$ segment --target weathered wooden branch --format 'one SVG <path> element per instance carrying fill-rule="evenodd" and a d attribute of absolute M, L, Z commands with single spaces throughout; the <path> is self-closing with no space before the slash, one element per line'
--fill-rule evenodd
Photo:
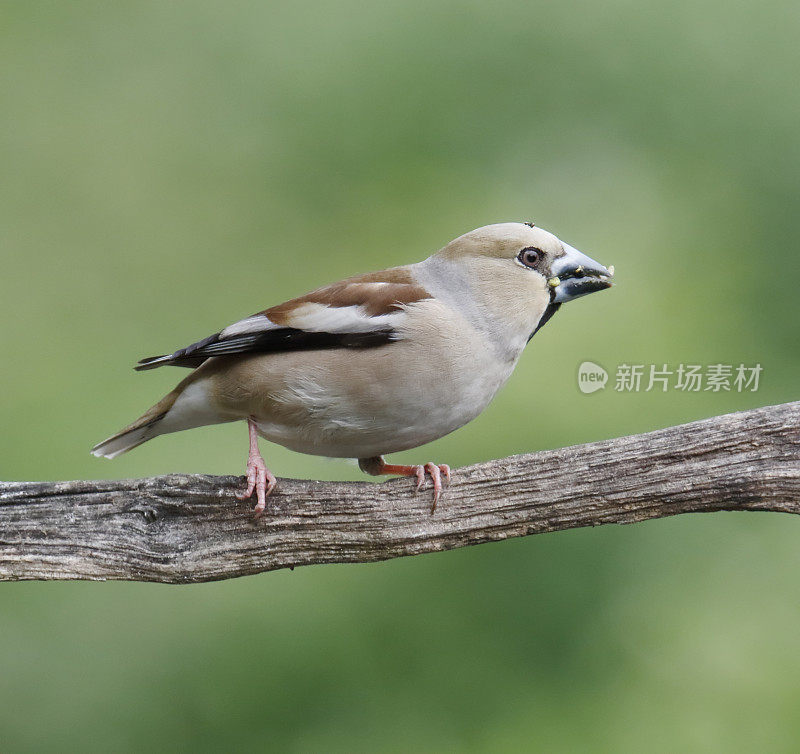
<path fill-rule="evenodd" d="M 800 513 L 800 401 L 713 418 L 656 432 L 497 460 L 457 470 L 434 516 L 430 514 L 430 489 L 414 495 L 412 480 L 396 479 L 381 484 L 280 480 L 263 517 L 254 522 L 246 503 L 237 500 L 233 493 L 242 488 L 243 477 L 173 476 L 121 481 L 23 482 L 0 483 L 0 580 L 51 579 L 117 579 L 179 583 L 213 580 L 308 564 L 375 561 L 544 532 L 611 523 L 630 523 L 683 513 L 728 510 L 755 510 Z"/>

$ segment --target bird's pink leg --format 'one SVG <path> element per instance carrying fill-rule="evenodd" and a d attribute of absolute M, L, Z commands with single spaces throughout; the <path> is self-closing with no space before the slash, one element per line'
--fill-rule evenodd
<path fill-rule="evenodd" d="M 257 503 L 254 509 L 254 518 L 260 517 L 264 512 L 266 505 L 266 497 L 272 492 L 278 481 L 267 468 L 258 446 L 257 424 L 251 416 L 248 420 L 249 438 L 249 453 L 246 470 L 247 488 L 245 492 L 237 495 L 238 499 L 246 499 L 251 497 L 255 490 L 257 497 Z"/>
<path fill-rule="evenodd" d="M 445 464 L 435 464 L 431 462 L 423 465 L 407 465 L 387 464 L 381 456 L 359 460 L 359 465 L 362 470 L 372 475 L 387 475 L 410 476 L 417 478 L 417 492 L 421 489 L 425 481 L 426 472 L 431 478 L 434 490 L 431 513 L 434 513 L 442 493 L 443 485 L 442 477 L 444 477 L 445 483 L 449 483 L 451 476 L 451 471 L 449 466 Z"/>

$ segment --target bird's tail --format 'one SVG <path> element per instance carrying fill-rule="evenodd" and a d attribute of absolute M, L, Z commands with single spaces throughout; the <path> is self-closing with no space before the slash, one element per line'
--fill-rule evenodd
<path fill-rule="evenodd" d="M 92 448 L 91 453 L 96 456 L 112 459 L 161 434 L 159 426 L 180 393 L 176 390 L 166 396 L 131 424 Z"/>

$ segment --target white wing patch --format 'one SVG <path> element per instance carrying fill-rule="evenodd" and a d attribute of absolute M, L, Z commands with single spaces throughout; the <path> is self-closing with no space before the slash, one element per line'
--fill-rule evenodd
<path fill-rule="evenodd" d="M 277 328 L 277 326 L 269 320 L 265 315 L 259 314 L 241 320 L 227 327 L 220 332 L 220 338 L 225 339 L 237 335 L 252 333 L 261 332 Z"/>
<path fill-rule="evenodd" d="M 221 331 L 220 338 L 225 339 L 240 335 L 269 331 L 283 327 L 289 327 L 310 332 L 347 333 L 362 333 L 396 328 L 401 325 L 406 316 L 405 311 L 399 310 L 371 317 L 363 306 L 334 307 L 312 302 L 303 302 L 296 307 L 285 320 L 285 325 L 278 325 L 262 314 L 251 316 L 233 324 Z"/>
<path fill-rule="evenodd" d="M 287 324 L 292 327 L 312 332 L 348 333 L 353 332 L 367 332 L 395 327 L 401 323 L 406 313 L 400 310 L 385 314 L 374 316 L 370 316 L 363 306 L 331 307 L 323 304 L 307 302 L 298 306 L 290 315 Z"/>

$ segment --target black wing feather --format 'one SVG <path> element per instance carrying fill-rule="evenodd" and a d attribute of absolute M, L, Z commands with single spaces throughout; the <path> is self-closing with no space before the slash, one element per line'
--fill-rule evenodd
<path fill-rule="evenodd" d="M 270 353 L 297 350 L 314 350 L 336 348 L 368 348 L 386 344 L 395 339 L 395 331 L 390 328 L 366 332 L 344 333 L 312 332 L 294 328 L 278 328 L 256 333 L 245 333 L 222 339 L 217 333 L 168 355 L 151 357 L 140 360 L 134 368 L 138 371 L 146 370 L 168 365 L 195 368 L 211 357 L 236 354 L 253 353 Z"/>

